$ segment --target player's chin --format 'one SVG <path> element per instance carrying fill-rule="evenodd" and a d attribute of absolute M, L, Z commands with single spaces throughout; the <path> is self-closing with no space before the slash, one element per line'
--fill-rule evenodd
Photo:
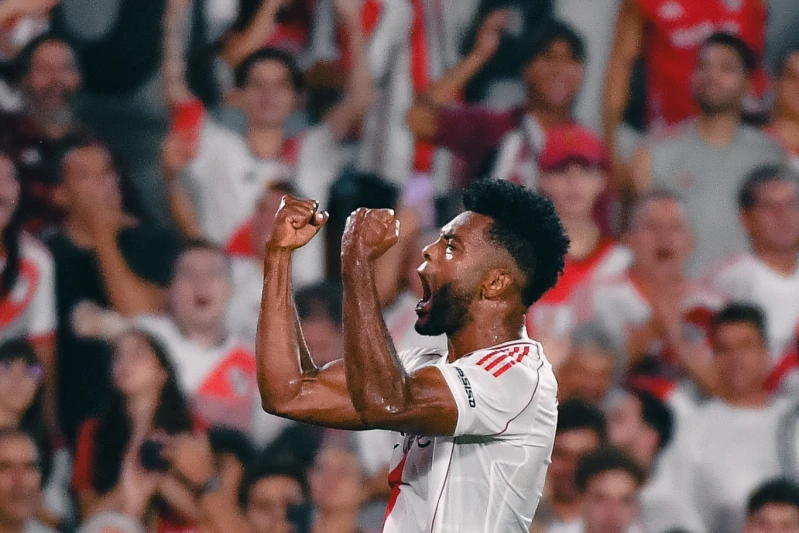
<path fill-rule="evenodd" d="M 417 319 L 414 328 L 417 333 L 424 336 L 437 336 L 443 333 L 430 319 L 430 315 L 429 312 L 424 312 L 417 309 Z"/>

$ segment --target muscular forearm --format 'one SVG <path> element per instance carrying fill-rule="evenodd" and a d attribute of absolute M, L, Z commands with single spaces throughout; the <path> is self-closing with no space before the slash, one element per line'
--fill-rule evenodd
<path fill-rule="evenodd" d="M 265 276 L 261 307 L 256 340 L 256 349 L 258 380 L 263 406 L 268 412 L 280 413 L 281 407 L 300 393 L 304 374 L 314 373 L 315 369 L 306 345 L 302 337 L 292 294 L 291 273 L 291 251 L 267 251 L 265 262 Z"/>
<path fill-rule="evenodd" d="M 92 231 L 94 239 L 96 252 L 105 287 L 114 310 L 124 316 L 134 316 L 140 314 L 161 312 L 164 302 L 163 290 L 157 286 L 140 278 L 130 269 L 117 244 L 117 230 L 99 223 Z"/>
<path fill-rule="evenodd" d="M 354 405 L 367 427 L 372 422 L 383 419 L 386 415 L 399 412 L 409 404 L 410 391 L 407 385 L 407 376 L 402 367 L 383 319 L 376 288 L 373 263 L 365 261 L 347 261 L 343 270 L 344 298 L 345 365 L 347 384 Z"/>

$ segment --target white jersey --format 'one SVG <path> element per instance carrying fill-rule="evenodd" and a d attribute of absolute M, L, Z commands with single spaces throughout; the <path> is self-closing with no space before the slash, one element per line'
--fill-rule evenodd
<path fill-rule="evenodd" d="M 389 479 L 392 488 L 383 533 L 501 533 L 527 533 L 542 494 L 557 424 L 557 385 L 551 366 L 544 356 L 541 345 L 527 338 L 474 352 L 450 364 L 444 354 L 426 349 L 409 350 L 398 354 L 407 372 L 412 372 L 427 366 L 434 366 L 441 371 L 457 404 L 458 418 L 454 436 L 434 437 L 401 434 L 395 446 Z"/>

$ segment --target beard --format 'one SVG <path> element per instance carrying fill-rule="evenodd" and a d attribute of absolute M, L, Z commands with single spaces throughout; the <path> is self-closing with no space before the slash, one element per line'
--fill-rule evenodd
<path fill-rule="evenodd" d="M 450 335 L 462 328 L 468 322 L 469 312 L 469 306 L 473 297 L 464 291 L 456 290 L 451 282 L 443 285 L 431 296 L 430 310 L 416 322 L 415 327 L 416 332 L 425 336 L 437 336 L 443 334 Z"/>

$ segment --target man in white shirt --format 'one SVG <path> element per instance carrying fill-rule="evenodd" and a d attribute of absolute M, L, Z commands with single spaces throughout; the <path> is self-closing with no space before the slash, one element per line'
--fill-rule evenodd
<path fill-rule="evenodd" d="M 344 291 L 344 360 L 318 368 L 303 341 L 291 295 L 291 251 L 307 243 L 328 219 L 315 202 L 286 198 L 267 246 L 266 274 L 257 352 L 259 383 L 264 410 L 296 420 L 345 429 L 386 429 L 403 432 L 396 443 L 389 480 L 392 490 L 383 531 L 387 533 L 475 531 L 527 533 L 543 490 L 557 423 L 556 380 L 539 344 L 526 337 L 523 318 L 529 306 L 554 285 L 562 269 L 569 241 L 550 201 L 523 187 L 495 179 L 473 183 L 464 193 L 464 212 L 445 225 L 437 241 L 425 247 L 419 271 L 425 294 L 417 305 L 416 330 L 427 335 L 447 334 L 448 352 L 420 348 L 397 354 L 385 326 L 375 284 L 374 261 L 399 240 L 399 225 L 392 211 L 359 209 L 350 217 L 342 241 L 342 272 Z"/>
<path fill-rule="evenodd" d="M 42 474 L 39 453 L 33 439 L 25 433 L 17 430 L 0 430 L 0 523 L 5 533 L 54 533 L 50 529 L 35 520 L 41 504 L 41 484 Z"/>
<path fill-rule="evenodd" d="M 767 480 L 781 474 L 778 434 L 791 403 L 772 399 L 763 387 L 769 365 L 765 319 L 760 309 L 744 304 L 731 304 L 716 315 L 711 323 L 711 338 L 718 378 L 714 387 L 715 397 L 700 407 L 684 429 L 688 438 L 678 439 L 673 459 L 675 471 L 673 491 L 685 495 L 687 508 L 680 526 L 694 532 L 723 533 L 742 530 L 744 524 L 746 500 L 754 489 Z"/>
<path fill-rule="evenodd" d="M 737 255 L 711 269 L 707 274 L 708 284 L 732 300 L 750 301 L 762 308 L 766 316 L 770 356 L 774 365 L 787 352 L 795 351 L 796 332 L 799 319 L 799 183 L 789 169 L 775 166 L 766 166 L 757 169 L 751 173 L 740 189 L 738 200 L 741 222 L 749 237 L 752 250 Z"/>
<path fill-rule="evenodd" d="M 764 484 L 754 491 L 749 499 L 747 507 L 747 518 L 743 533 L 799 533 L 799 486 L 794 482 L 787 479 L 775 479 Z"/>

